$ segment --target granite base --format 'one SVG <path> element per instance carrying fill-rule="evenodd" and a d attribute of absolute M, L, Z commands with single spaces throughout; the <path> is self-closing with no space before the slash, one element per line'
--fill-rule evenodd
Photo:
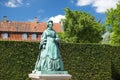
<path fill-rule="evenodd" d="M 30 75 L 29 73 L 29 78 L 31 78 L 33 80 L 67 80 L 71 79 L 72 75 L 68 74 L 37 74 L 31 73 Z"/>

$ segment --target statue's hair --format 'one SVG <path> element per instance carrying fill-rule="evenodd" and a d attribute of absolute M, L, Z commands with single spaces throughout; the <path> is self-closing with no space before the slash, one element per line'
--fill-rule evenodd
<path fill-rule="evenodd" d="M 48 28 L 48 23 L 51 22 L 53 26 L 53 22 L 54 21 L 50 20 L 47 22 L 47 26 Z"/>

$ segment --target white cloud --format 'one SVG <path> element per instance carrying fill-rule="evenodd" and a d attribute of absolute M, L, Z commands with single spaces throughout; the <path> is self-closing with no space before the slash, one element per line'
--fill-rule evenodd
<path fill-rule="evenodd" d="M 119 0 L 78 0 L 77 5 L 78 6 L 86 6 L 91 4 L 94 8 L 95 6 L 96 12 L 100 13 L 104 13 L 107 9 L 114 8 L 116 8 L 116 4 L 117 4 Z"/>
<path fill-rule="evenodd" d="M 116 5 L 118 2 L 118 0 L 108 0 L 110 1 L 106 0 L 97 0 L 93 3 L 93 7 L 96 7 L 96 12 L 100 13 L 104 13 L 107 9 L 114 8 L 116 8 L 117 5 Z"/>
<path fill-rule="evenodd" d="M 84 6 L 92 4 L 95 0 L 77 0 L 77 5 L 80 6 Z"/>
<path fill-rule="evenodd" d="M 19 3 L 17 4 L 23 4 L 22 1 L 23 0 L 15 0 Z"/>
<path fill-rule="evenodd" d="M 5 6 L 14 8 L 17 7 L 21 6 L 23 4 L 22 1 L 24 0 L 9 0 L 9 1 L 5 3 Z"/>
<path fill-rule="evenodd" d="M 64 19 L 66 17 L 63 15 L 56 15 L 58 16 L 50 17 L 49 20 L 51 20 L 55 23 L 58 23 L 62 20 L 60 19 Z"/>

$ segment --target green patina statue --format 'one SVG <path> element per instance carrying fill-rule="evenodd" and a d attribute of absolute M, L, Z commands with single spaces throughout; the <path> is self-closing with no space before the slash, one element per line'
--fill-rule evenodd
<path fill-rule="evenodd" d="M 39 47 L 40 51 L 40 55 L 39 53 L 35 66 L 35 68 L 33 72 L 34 73 L 42 73 L 40 72 L 46 73 L 50 72 L 55 73 L 53 72 L 59 71 L 60 74 L 60 70 L 62 75 L 62 73 L 66 73 L 67 72 L 63 71 L 64 70 L 63 65 L 62 59 L 60 53 L 59 46 L 59 42 L 60 40 L 57 34 L 53 29 L 52 26 L 53 28 L 53 21 L 48 21 L 47 26 L 47 28 L 43 33 L 41 37 L 41 41 Z"/>

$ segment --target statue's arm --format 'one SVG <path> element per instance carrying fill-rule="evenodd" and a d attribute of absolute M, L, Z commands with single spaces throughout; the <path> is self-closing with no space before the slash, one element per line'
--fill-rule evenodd
<path fill-rule="evenodd" d="M 55 41 L 59 43 L 60 41 L 60 39 L 57 33 L 56 32 L 56 36 Z"/>
<path fill-rule="evenodd" d="M 42 36 L 41 34 L 41 40 L 39 45 L 39 49 L 45 49 L 47 39 L 46 32 L 43 32 Z"/>

